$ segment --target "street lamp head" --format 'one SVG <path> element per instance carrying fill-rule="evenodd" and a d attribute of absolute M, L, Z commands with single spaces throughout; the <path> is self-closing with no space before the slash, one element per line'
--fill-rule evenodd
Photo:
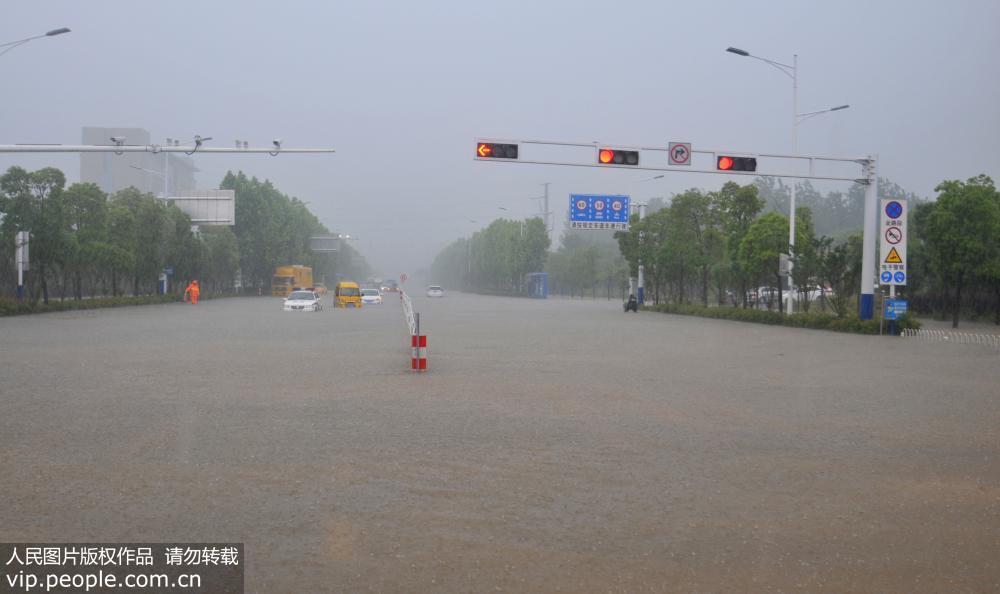
<path fill-rule="evenodd" d="M 732 47 L 728 47 L 726 50 L 727 52 L 736 54 L 745 57 L 751 55 L 746 51 L 738 48 Z"/>
<path fill-rule="evenodd" d="M 52 30 L 45 33 L 46 36 L 54 36 L 62 34 L 71 32 L 71 29 L 65 27 Z"/>
<path fill-rule="evenodd" d="M 848 104 L 844 104 L 846 105 L 843 105 L 831 108 L 830 112 L 831 111 L 836 111 L 846 109 L 850 107 Z"/>

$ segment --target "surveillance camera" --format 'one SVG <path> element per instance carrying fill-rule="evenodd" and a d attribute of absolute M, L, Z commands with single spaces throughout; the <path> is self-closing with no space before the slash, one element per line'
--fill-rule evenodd
<path fill-rule="evenodd" d="M 123 144 L 125 140 L 125 136 L 114 136 L 110 137 L 110 139 L 113 143 L 118 144 Z"/>
<path fill-rule="evenodd" d="M 280 148 L 282 141 L 280 138 L 278 139 L 274 139 L 273 142 L 274 146 Z"/>

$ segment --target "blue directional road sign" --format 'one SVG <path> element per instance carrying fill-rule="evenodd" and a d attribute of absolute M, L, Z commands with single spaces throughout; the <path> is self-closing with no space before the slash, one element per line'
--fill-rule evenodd
<path fill-rule="evenodd" d="M 892 273 L 888 271 L 885 271 L 881 273 L 880 277 L 883 284 L 887 284 L 891 282 L 892 280 Z"/>
<path fill-rule="evenodd" d="M 896 284 L 904 284 L 905 279 L 906 277 L 905 273 L 901 271 L 896 271 L 893 278 Z"/>
<path fill-rule="evenodd" d="M 887 299 L 885 302 L 885 320 L 896 320 L 907 313 L 907 301 L 902 299 Z"/>
<path fill-rule="evenodd" d="M 629 215 L 630 197 L 622 195 L 597 195 L 571 194 L 569 212 L 570 228 L 581 229 L 625 230 L 629 229 Z"/>

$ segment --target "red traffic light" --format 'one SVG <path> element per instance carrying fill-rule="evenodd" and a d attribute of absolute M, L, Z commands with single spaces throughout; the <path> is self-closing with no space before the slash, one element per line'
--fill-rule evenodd
<path fill-rule="evenodd" d="M 518 144 L 485 143 L 481 142 L 477 144 L 476 154 L 477 158 L 489 158 L 514 159 L 518 159 Z"/>
<path fill-rule="evenodd" d="M 757 165 L 756 158 L 750 157 L 719 156 L 717 159 L 717 169 L 721 171 L 744 171 L 755 172 Z"/>
<path fill-rule="evenodd" d="M 615 165 L 626 165 L 637 166 L 639 163 L 639 155 L 638 151 L 633 151 L 605 148 L 601 148 L 598 153 L 598 161 L 600 164 Z"/>

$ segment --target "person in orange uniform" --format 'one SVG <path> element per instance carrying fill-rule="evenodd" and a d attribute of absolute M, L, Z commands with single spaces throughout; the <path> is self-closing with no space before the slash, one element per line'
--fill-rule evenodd
<path fill-rule="evenodd" d="M 185 302 L 189 299 L 192 304 L 197 304 L 200 293 L 199 285 L 197 280 L 193 280 L 186 289 L 185 294 Z"/>

